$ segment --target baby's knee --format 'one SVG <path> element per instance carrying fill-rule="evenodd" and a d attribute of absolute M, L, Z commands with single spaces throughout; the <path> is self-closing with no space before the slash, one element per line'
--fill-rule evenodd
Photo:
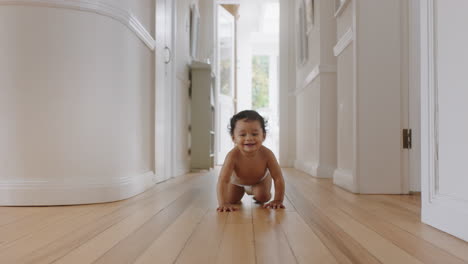
<path fill-rule="evenodd" d="M 263 193 L 258 193 L 254 195 L 254 199 L 258 202 L 263 203 L 268 202 L 271 198 L 271 193 L 267 192 Z"/>

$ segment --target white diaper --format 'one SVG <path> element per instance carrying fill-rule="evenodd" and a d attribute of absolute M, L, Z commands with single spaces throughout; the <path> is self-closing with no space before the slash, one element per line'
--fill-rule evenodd
<path fill-rule="evenodd" d="M 270 175 L 269 170 L 267 170 L 264 176 L 256 183 L 252 185 L 247 185 L 241 184 L 239 183 L 239 179 L 235 173 L 235 172 L 232 173 L 231 178 L 231 183 L 237 186 L 243 187 L 245 191 L 248 195 L 253 195 L 253 186 L 258 184 L 268 177 Z"/>

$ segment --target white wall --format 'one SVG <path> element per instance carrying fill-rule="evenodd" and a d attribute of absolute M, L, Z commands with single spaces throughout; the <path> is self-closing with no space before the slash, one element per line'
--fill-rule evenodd
<path fill-rule="evenodd" d="M 312 74 L 313 70 L 320 62 L 320 20 L 316 18 L 314 27 L 306 37 L 308 41 L 307 52 L 307 60 L 301 64 L 296 56 L 295 90 L 296 100 L 296 150 L 296 159 L 294 163 L 294 167 L 317 177 L 317 169 L 319 161 L 319 149 L 320 95 L 320 80 L 318 73 Z M 298 8 L 301 1 L 295 1 L 295 6 L 291 11 L 294 25 L 298 26 Z M 298 42 L 300 32 L 296 29 L 294 39 Z M 315 8 L 318 9 L 319 1 L 315 1 Z M 316 10 L 315 14 L 320 17 L 320 13 Z M 316 76 L 312 81 L 310 75 Z"/>
<path fill-rule="evenodd" d="M 94 12 L 86 12 L 69 9 L 66 5 L 53 8 L 30 5 L 26 1 L 25 6 L 0 5 L 0 128 L 0 205 L 29 205 L 90 203 L 124 199 L 141 192 L 152 185 L 154 122 L 154 107 L 153 52 L 130 28 L 113 18 Z M 143 12 L 140 17 L 139 12 L 154 7 L 151 0 L 132 4 L 143 24 L 151 25 L 154 20 L 153 13 Z"/>
<path fill-rule="evenodd" d="M 188 128 L 190 124 L 190 105 L 189 90 L 190 86 L 189 71 L 189 66 L 193 59 L 200 60 L 204 60 L 209 59 L 212 64 L 215 60 L 214 53 L 214 8 L 215 4 L 209 0 L 178 0 L 175 5 L 176 7 L 175 40 L 174 44 L 175 48 L 175 54 L 174 58 L 175 64 L 175 72 L 176 78 L 174 87 L 175 99 L 174 104 L 176 109 L 174 115 L 176 144 L 174 145 L 175 157 L 175 177 L 186 173 L 190 171 L 190 156 L 188 152 L 190 145 L 189 133 Z M 197 5 L 200 15 L 200 20 L 197 46 L 196 57 L 192 58 L 190 51 L 190 9 L 192 5 Z"/>
<path fill-rule="evenodd" d="M 407 89 L 408 79 L 407 51 L 408 47 L 404 14 L 405 10 L 404 1 L 377 2 L 368 0 L 349 1 L 343 12 L 337 17 L 338 39 L 335 51 L 338 61 L 338 167 L 334 175 L 334 183 L 354 192 L 367 193 L 402 193 L 407 192 L 407 180 L 403 172 L 401 141 L 403 91 Z"/>
<path fill-rule="evenodd" d="M 333 55 L 332 48 L 335 43 L 336 33 L 336 26 L 333 14 L 333 1 L 314 1 L 314 23 L 307 36 L 308 44 L 307 60 L 303 63 L 296 63 L 296 88 L 295 92 L 296 98 L 296 154 L 295 167 L 315 177 L 326 177 L 331 178 L 336 167 L 336 59 Z M 296 8 L 289 13 L 297 20 L 297 7 L 300 2 L 296 1 Z M 294 39 L 298 39 L 297 34 Z"/>
<path fill-rule="evenodd" d="M 198 49 L 197 56 L 199 60 L 204 61 L 207 59 L 214 63 L 214 59 L 213 55 L 215 46 L 214 31 L 215 27 L 214 26 L 214 9 L 215 5 L 212 0 L 199 0 L 200 25 L 199 36 Z"/>
<path fill-rule="evenodd" d="M 294 94 L 295 88 L 295 64 L 295 42 L 294 40 L 295 34 L 294 30 L 290 30 L 294 25 L 294 17 L 291 13 L 294 9 L 294 5 L 290 5 L 289 0 L 279 0 L 280 6 L 280 38 L 279 73 L 280 77 L 279 92 L 279 125 L 280 129 L 279 148 L 279 162 L 282 167 L 293 167 L 295 158 L 296 150 L 296 98 Z"/>
<path fill-rule="evenodd" d="M 176 143 L 173 147 L 175 152 L 175 167 L 174 176 L 182 175 L 190 170 L 190 157 L 188 153 L 189 147 L 189 133 L 188 129 L 190 122 L 190 105 L 189 90 L 190 86 L 189 73 L 189 66 L 192 60 L 190 53 L 190 8 L 192 4 L 198 5 L 198 1 L 190 0 L 181 0 L 176 2 L 176 21 L 175 40 L 174 44 L 175 50 L 175 72 L 176 78 L 174 86 L 175 99 L 174 104 L 176 109 L 174 114 L 175 132 Z M 204 28 L 204 25 L 199 26 Z"/>
<path fill-rule="evenodd" d="M 354 43 L 347 41 L 348 45 L 343 46 L 340 50 L 339 54 L 334 53 L 337 57 L 337 168 L 334 174 L 334 182 L 340 186 L 352 191 L 357 191 L 357 179 L 355 169 L 355 125 L 354 121 L 355 111 L 355 81 L 354 72 L 355 64 L 354 49 L 355 51 Z M 353 5 L 348 2 L 340 14 L 336 17 L 337 23 L 337 44 L 342 43 L 345 38 L 351 34 L 351 38 L 354 38 Z"/>
<path fill-rule="evenodd" d="M 355 107 L 354 98 L 354 84 L 353 71 L 352 71 L 354 63 L 353 50 L 354 48 L 352 43 L 337 57 L 337 173 L 339 173 L 341 177 L 350 177 L 351 182 L 350 183 L 353 187 L 349 186 L 346 188 L 353 190 L 356 185 L 352 178 L 354 167 L 355 154 L 354 145 L 355 132 L 354 131 L 354 111 Z M 337 178 L 335 177 L 335 182 Z"/>
<path fill-rule="evenodd" d="M 360 182 L 360 190 L 365 193 L 372 192 L 380 193 L 392 190 L 397 193 L 401 188 L 401 172 L 400 168 L 401 138 L 400 132 L 401 124 L 401 104 L 400 82 L 401 74 L 400 41 L 401 37 L 400 26 L 400 1 L 389 1 L 384 4 L 368 0 L 359 5 L 358 13 L 360 17 L 357 25 L 359 29 L 357 32 L 359 41 L 357 45 L 357 53 L 359 57 L 359 63 L 357 75 L 358 81 L 358 87 L 357 122 L 359 147 L 357 151 Z M 372 9 L 374 12 L 365 12 Z"/>

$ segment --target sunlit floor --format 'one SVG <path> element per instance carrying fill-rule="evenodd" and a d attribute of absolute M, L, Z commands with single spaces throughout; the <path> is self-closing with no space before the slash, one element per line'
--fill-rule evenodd
<path fill-rule="evenodd" d="M 252 202 L 251 196 L 245 196 L 239 211 L 228 213 L 217 213 L 215 187 L 217 177 L 215 172 L 186 175 L 157 185 L 143 194 L 120 202 L 92 205 L 53 207 L 0 207 L 0 263 L 223 263 L 423 263 L 468 263 L 468 243 L 420 223 L 420 200 L 419 196 L 395 195 L 354 195 L 333 185 L 331 180 L 315 179 L 294 169 L 283 169 L 287 188 L 286 209 L 277 211 L 262 208 Z"/>

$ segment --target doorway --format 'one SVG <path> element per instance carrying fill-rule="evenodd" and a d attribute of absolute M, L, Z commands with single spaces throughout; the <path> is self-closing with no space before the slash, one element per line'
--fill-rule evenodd
<path fill-rule="evenodd" d="M 264 145 L 273 151 L 278 160 L 279 158 L 279 51 L 279 0 L 240 0 L 236 13 L 230 13 L 225 9 L 218 12 L 218 37 L 219 63 L 219 69 L 217 90 L 219 94 L 218 99 L 219 119 L 216 133 L 219 139 L 218 143 L 217 164 L 222 164 L 227 153 L 233 146 L 228 130 L 229 120 L 235 112 L 252 109 L 260 113 L 267 121 L 267 135 Z M 227 37 L 226 32 L 233 22 L 234 36 L 232 44 L 228 44 L 231 39 Z M 222 59 L 227 54 L 233 54 L 232 65 Z M 232 71 L 227 72 L 226 65 L 233 66 Z M 234 49 L 231 53 L 226 50 L 233 45 Z M 232 84 L 233 90 L 225 89 Z M 220 28 L 225 28 L 225 32 L 221 32 Z M 229 15 L 232 20 L 228 20 Z"/>

